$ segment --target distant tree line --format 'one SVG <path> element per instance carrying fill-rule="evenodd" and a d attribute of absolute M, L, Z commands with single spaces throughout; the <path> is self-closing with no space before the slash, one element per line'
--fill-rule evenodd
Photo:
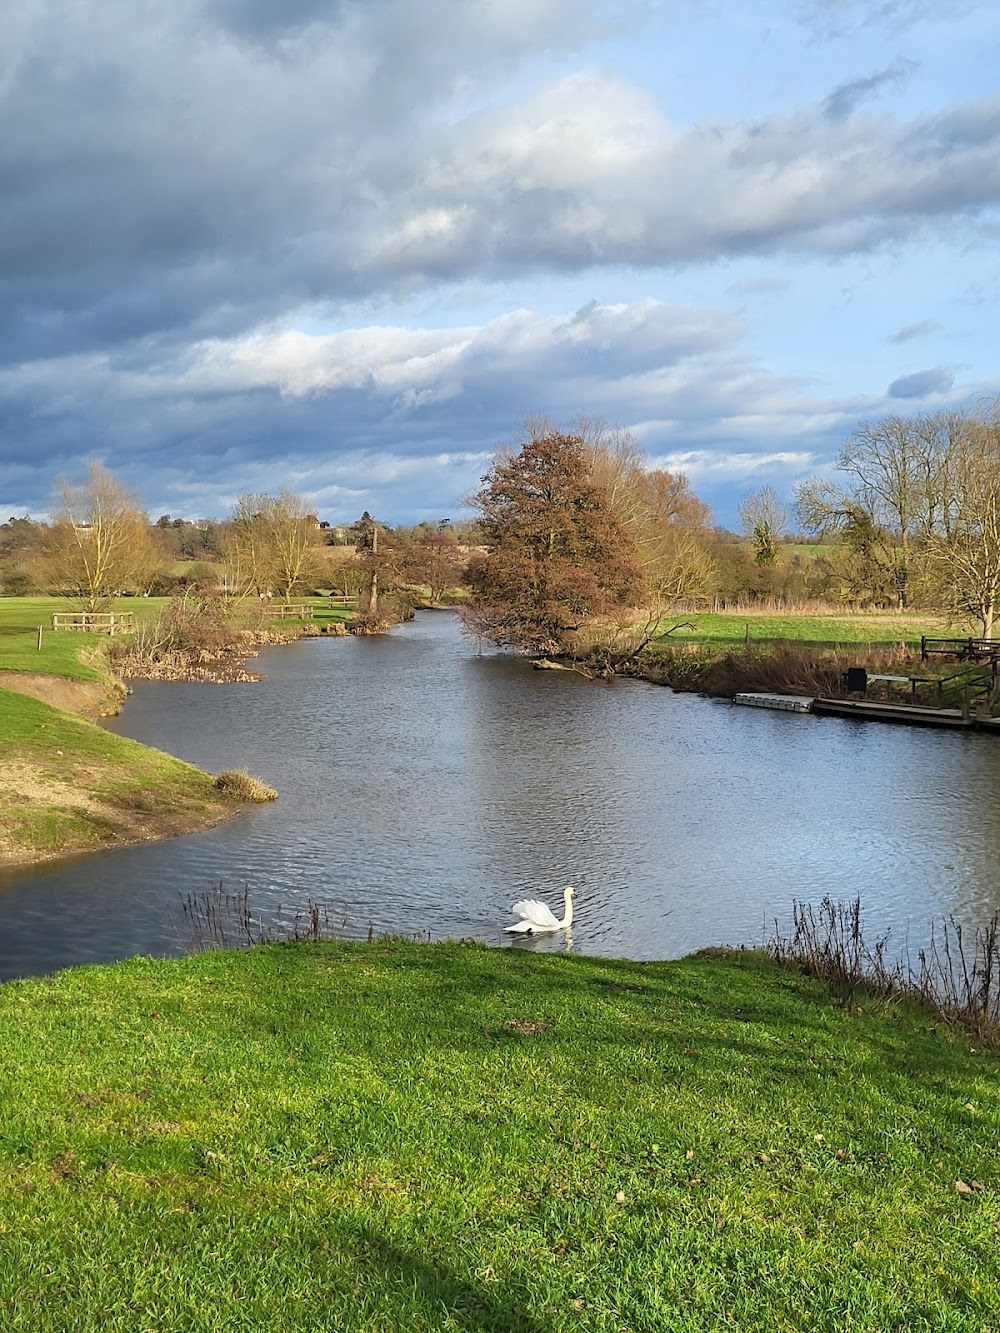
<path fill-rule="evenodd" d="M 55 593 L 74 598 L 87 610 L 99 610 L 119 595 L 161 595 L 197 591 L 235 605 L 249 600 L 282 601 L 320 592 L 359 597 L 372 611 L 381 596 L 381 616 L 391 619 L 420 598 L 441 600 L 463 583 L 472 542 L 480 540 L 474 525 L 446 520 L 392 529 L 365 514 L 355 523 L 336 529 L 318 519 L 307 501 L 285 488 L 276 494 L 248 493 L 238 498 L 227 518 L 190 520 L 163 515 L 151 523 L 139 497 L 99 462 L 92 462 L 84 483 L 58 482 L 58 503 L 49 523 L 14 517 L 0 527 L 0 591 L 7 595 Z"/>
<path fill-rule="evenodd" d="M 139 499 L 97 462 L 83 484 L 58 483 L 59 501 L 49 524 L 15 517 L 0 526 L 0 590 L 9 595 L 58 591 L 95 610 L 119 593 L 161 594 L 195 588 L 235 603 L 327 592 L 358 598 L 364 614 L 383 620 L 405 614 L 415 602 L 462 598 L 469 628 L 494 642 L 533 652 L 560 652 L 583 626 L 602 620 L 654 625 L 676 610 L 816 603 L 859 608 L 927 609 L 992 637 L 1000 614 L 1000 409 L 992 403 L 974 411 L 862 422 L 845 443 L 836 462 L 839 479 L 811 478 L 797 485 L 790 515 L 770 485 L 748 491 L 741 500 L 736 532 L 720 529 L 683 474 L 654 467 L 631 433 L 581 415 L 566 431 L 543 416 L 526 417 L 520 438 L 499 450 L 469 505 L 475 517 L 392 527 L 369 514 L 335 527 L 319 520 L 308 503 L 290 490 L 242 495 L 224 519 L 148 518 Z"/>

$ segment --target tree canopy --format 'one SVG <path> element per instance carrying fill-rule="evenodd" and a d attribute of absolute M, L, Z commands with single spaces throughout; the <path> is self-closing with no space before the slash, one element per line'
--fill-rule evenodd
<path fill-rule="evenodd" d="M 473 563 L 470 570 L 471 598 L 465 613 L 469 629 L 499 645 L 541 654 L 564 651 L 570 635 L 586 620 L 637 596 L 642 582 L 631 545 L 610 504 L 606 490 L 593 479 L 584 440 L 579 436 L 550 431 L 530 439 L 518 453 L 501 453 L 483 479 L 483 486 L 474 498 L 488 554 Z"/>

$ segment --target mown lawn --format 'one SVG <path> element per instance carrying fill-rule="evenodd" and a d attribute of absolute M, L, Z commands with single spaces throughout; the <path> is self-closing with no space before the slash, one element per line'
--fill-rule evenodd
<path fill-rule="evenodd" d="M 996 1327 L 1000 1178 L 997 1058 L 935 1029 L 927 1017 L 893 1008 L 846 1012 L 814 983 L 751 954 L 647 965 L 469 946 L 388 944 L 282 946 L 168 962 L 141 960 L 0 987 L 0 1099 L 0 1325 L 6 1330 L 511 1330 L 893 1330 L 979 1333 Z"/>
<path fill-rule="evenodd" d="M 921 635 L 955 634 L 959 631 L 946 629 L 940 620 L 932 616 L 912 616 L 861 614 L 857 615 L 783 615 L 746 612 L 734 613 L 679 613 L 663 623 L 665 627 L 690 621 L 694 628 L 685 628 L 657 640 L 664 643 L 698 643 L 723 648 L 744 644 L 748 630 L 751 643 L 787 642 L 808 648 L 830 648 L 859 645 L 885 647 L 903 644 L 919 648 Z"/>
<path fill-rule="evenodd" d="M 63 631 L 54 632 L 51 628 L 53 613 L 79 611 L 79 606 L 63 598 L 49 597 L 14 598 L 0 597 L 0 671 L 36 672 L 87 681 L 102 680 L 107 674 L 104 655 L 107 647 L 107 636 Z M 120 598 L 115 603 L 115 611 L 133 611 L 138 622 L 152 618 L 166 603 L 166 598 Z M 37 645 L 37 627 L 43 626 L 41 651 Z"/>
<path fill-rule="evenodd" d="M 86 681 L 102 680 L 107 677 L 106 656 L 108 641 L 107 636 L 63 631 L 54 632 L 51 628 L 52 613 L 78 611 L 80 607 L 65 599 L 50 597 L 0 598 L 0 671 L 37 672 Z M 138 624 L 152 619 L 169 603 L 168 597 L 129 597 L 115 600 L 114 610 L 133 612 Z M 303 603 L 313 607 L 318 623 L 352 620 L 356 610 L 333 606 L 324 598 L 303 598 Z M 37 645 L 37 628 L 41 624 L 43 628 L 41 652 Z M 249 616 L 260 610 L 255 600 L 247 609 Z M 282 623 L 293 625 L 304 624 L 309 622 L 290 621 Z"/>

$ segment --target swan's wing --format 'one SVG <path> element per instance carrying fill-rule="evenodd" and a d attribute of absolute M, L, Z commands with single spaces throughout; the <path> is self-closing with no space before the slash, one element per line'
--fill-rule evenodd
<path fill-rule="evenodd" d="M 521 900 L 513 905 L 512 912 L 534 926 L 539 927 L 557 927 L 559 923 L 549 907 L 544 903 L 537 900 Z"/>
<path fill-rule="evenodd" d="M 505 928 L 505 933 L 520 933 L 524 934 L 531 933 L 535 928 L 529 920 L 521 920 L 515 924 Z"/>

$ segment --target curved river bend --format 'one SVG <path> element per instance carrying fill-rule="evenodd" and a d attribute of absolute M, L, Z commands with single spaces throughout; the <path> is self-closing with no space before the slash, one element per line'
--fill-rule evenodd
<path fill-rule="evenodd" d="M 862 897 L 871 926 L 923 938 L 930 919 L 947 912 L 976 923 L 1000 906 L 1000 751 L 994 737 L 748 710 L 631 681 L 589 682 L 568 672 L 536 672 L 511 656 L 478 652 L 449 613 L 426 613 L 386 637 L 309 640 L 267 651 L 259 660 L 267 679 L 255 685 L 140 684 L 112 728 L 207 768 L 246 767 L 278 788 L 282 798 L 203 834 L 7 873 L 0 881 L 0 978 L 141 953 L 180 953 L 180 899 L 219 884 L 248 892 L 257 909 L 304 906 L 309 897 L 336 905 L 346 935 L 366 936 L 368 929 L 503 941 L 511 902 L 527 894 L 557 903 L 567 881 L 579 889 L 573 944 L 580 951 L 645 959 L 678 956 L 706 944 L 758 942 L 765 922 L 787 922 L 793 898 Z M 530 947 L 563 947 L 551 938 Z"/>

